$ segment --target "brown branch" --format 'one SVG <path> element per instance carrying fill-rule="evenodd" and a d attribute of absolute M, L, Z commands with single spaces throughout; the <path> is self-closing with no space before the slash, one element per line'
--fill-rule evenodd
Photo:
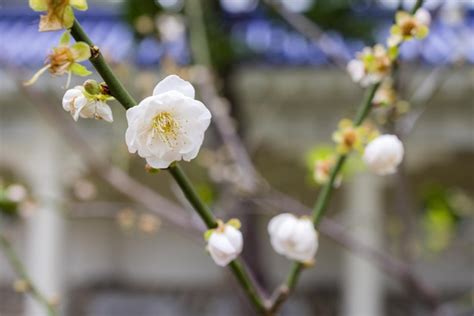
<path fill-rule="evenodd" d="M 334 65 L 345 71 L 347 58 L 340 53 L 341 52 L 340 45 L 314 23 L 304 15 L 288 10 L 280 1 L 270 0 L 263 0 L 263 2 L 274 10 L 292 27 L 301 34 L 314 43 L 315 43 Z"/>

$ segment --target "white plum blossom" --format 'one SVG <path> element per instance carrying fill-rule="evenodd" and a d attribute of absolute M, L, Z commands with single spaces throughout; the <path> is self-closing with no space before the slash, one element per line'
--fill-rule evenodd
<path fill-rule="evenodd" d="M 414 38 L 419 39 L 423 39 L 428 35 L 429 31 L 429 27 L 431 23 L 431 17 L 430 12 L 423 8 L 419 8 L 414 15 L 406 12 L 402 11 L 397 12 L 395 18 L 395 24 L 391 27 L 390 34 L 387 42 L 390 48 L 391 47 L 401 44 L 404 41 L 410 40 Z"/>
<path fill-rule="evenodd" d="M 157 169 L 166 168 L 175 161 L 183 160 L 190 161 L 196 157 L 204 140 L 204 134 L 210 124 L 211 114 L 204 104 L 194 99 L 195 93 L 193 86 L 188 82 L 175 75 L 170 75 L 156 85 L 152 96 L 146 98 L 136 106 L 128 109 L 126 114 L 128 123 L 128 127 L 126 131 L 126 143 L 130 153 L 138 152 L 138 155 L 145 159 L 150 166 Z"/>
<path fill-rule="evenodd" d="M 207 248 L 212 258 L 217 265 L 221 266 L 225 266 L 238 257 L 242 251 L 243 247 L 243 236 L 239 229 L 240 227 L 240 222 L 234 219 L 225 224 L 221 221 L 218 221 L 218 227 L 207 232 L 208 236 L 206 238 L 208 242 Z"/>
<path fill-rule="evenodd" d="M 403 161 L 404 149 L 402 142 L 394 135 L 385 134 L 376 138 L 367 145 L 363 157 L 364 161 L 370 170 L 379 175 L 386 175 L 395 173 L 398 165 Z"/>
<path fill-rule="evenodd" d="M 63 97 L 62 101 L 63 109 L 71 114 L 71 115 L 76 122 L 79 117 L 86 118 L 92 118 L 102 120 L 109 122 L 113 122 L 113 117 L 111 109 L 107 103 L 94 97 L 86 92 L 84 86 L 77 86 L 73 88 L 68 90 L 67 90 Z"/>
<path fill-rule="evenodd" d="M 292 214 L 288 213 L 283 213 L 272 218 L 268 226 L 268 230 L 270 237 L 272 246 L 277 253 L 285 256 L 290 259 L 305 263 L 309 263 L 313 261 L 315 255 L 318 248 L 318 234 L 314 227 L 310 218 L 298 218 Z"/>

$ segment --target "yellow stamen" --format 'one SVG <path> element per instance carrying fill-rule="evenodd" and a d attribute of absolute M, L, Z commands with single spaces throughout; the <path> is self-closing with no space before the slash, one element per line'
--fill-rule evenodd
<path fill-rule="evenodd" d="M 157 135 L 160 139 L 172 148 L 177 139 L 179 130 L 180 128 L 178 123 L 173 117 L 171 113 L 167 112 L 161 112 L 154 117 L 152 121 L 152 128 L 153 136 Z"/>

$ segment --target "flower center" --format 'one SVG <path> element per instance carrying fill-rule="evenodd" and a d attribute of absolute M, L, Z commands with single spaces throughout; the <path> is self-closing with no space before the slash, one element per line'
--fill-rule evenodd
<path fill-rule="evenodd" d="M 180 128 L 178 123 L 173 117 L 171 113 L 167 112 L 161 112 L 154 117 L 152 121 L 152 134 L 154 138 L 157 135 L 160 139 L 171 147 L 173 147 L 173 143 L 175 143 L 177 139 L 179 130 Z"/>
<path fill-rule="evenodd" d="M 355 143 L 357 139 L 357 134 L 355 130 L 351 129 L 350 129 L 346 131 L 345 130 L 343 137 L 343 141 L 344 145 L 348 147 L 348 148 L 352 148 Z"/>
<path fill-rule="evenodd" d="M 410 19 L 401 25 L 402 34 L 405 36 L 407 36 L 412 35 L 413 31 L 416 27 L 416 22 L 412 19 Z"/>
<path fill-rule="evenodd" d="M 65 73 L 70 65 L 74 62 L 74 58 L 71 51 L 69 47 L 58 47 L 54 48 L 53 52 L 48 56 L 50 61 L 51 66 L 49 70 L 52 74 L 57 75 L 61 75 Z"/>

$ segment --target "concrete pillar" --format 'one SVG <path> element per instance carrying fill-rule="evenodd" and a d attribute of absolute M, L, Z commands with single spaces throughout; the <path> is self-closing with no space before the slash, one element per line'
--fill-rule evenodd
<path fill-rule="evenodd" d="M 61 263 L 62 253 L 62 242 L 64 238 L 64 222 L 61 207 L 62 194 L 61 173 L 62 161 L 57 140 L 53 137 L 45 135 L 37 140 L 30 150 L 28 159 L 31 164 L 28 168 L 29 183 L 32 189 L 33 193 L 39 204 L 38 210 L 27 221 L 26 245 L 27 255 L 27 268 L 33 281 L 48 298 L 61 298 L 63 293 L 62 277 L 63 267 Z M 25 316 L 40 316 L 47 315 L 45 308 L 29 297 L 26 302 Z"/>
<path fill-rule="evenodd" d="M 345 222 L 351 235 L 362 242 L 378 248 L 383 248 L 383 236 L 382 232 L 383 218 L 382 181 L 377 177 L 366 173 L 358 175 L 350 182 L 347 188 L 345 207 Z M 377 268 L 367 261 L 347 251 L 344 256 L 343 301 L 343 316 L 378 316 L 383 315 L 383 280 L 381 275 Z"/>

